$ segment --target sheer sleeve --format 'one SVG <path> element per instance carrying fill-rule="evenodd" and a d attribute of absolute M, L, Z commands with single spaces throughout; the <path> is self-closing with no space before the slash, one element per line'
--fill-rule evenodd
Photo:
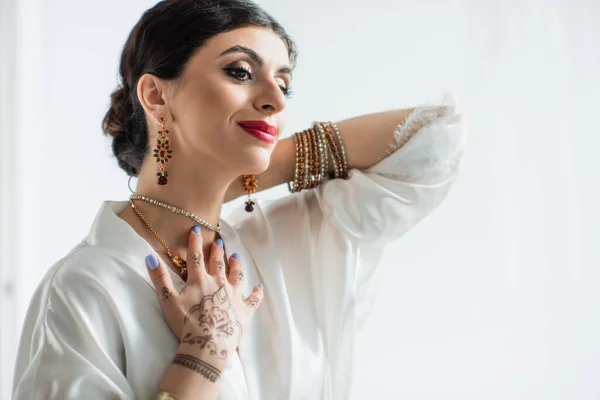
<path fill-rule="evenodd" d="M 330 180 L 314 190 L 307 190 L 270 202 L 258 201 L 254 214 L 236 222 L 236 231 L 250 252 L 258 274 L 249 278 L 265 283 L 265 298 L 257 314 L 271 332 L 267 338 L 262 331 L 254 336 L 262 347 L 271 349 L 278 357 L 261 356 L 261 362 L 271 366 L 287 382 L 292 371 L 294 358 L 303 360 L 303 364 L 319 365 L 326 362 L 328 374 L 325 380 L 339 398 L 347 398 L 351 375 L 347 369 L 352 365 L 354 334 L 365 322 L 371 310 L 381 271 L 378 267 L 383 248 L 404 234 L 441 203 L 456 178 L 463 149 L 465 129 L 462 116 L 452 101 L 418 107 L 397 127 L 393 142 L 377 163 L 367 170 L 350 170 L 349 179 Z M 273 381 L 265 379 L 263 385 L 273 385 Z M 298 347 L 304 349 L 301 355 L 295 351 Z M 306 369 L 306 379 L 312 379 Z"/>
<path fill-rule="evenodd" d="M 352 293 L 356 312 L 356 325 L 362 326 L 370 314 L 381 276 L 379 268 L 383 248 L 395 241 L 435 209 L 444 199 L 458 175 L 466 138 L 466 121 L 454 98 L 446 96 L 441 101 L 418 106 L 395 130 L 394 139 L 381 159 L 369 169 L 363 171 L 351 170 L 350 179 L 331 181 L 321 187 L 317 194 L 320 206 L 326 216 L 349 241 L 355 249 Z"/>
<path fill-rule="evenodd" d="M 351 170 L 349 180 L 332 180 L 321 186 L 317 192 L 319 203 L 323 211 L 344 234 L 361 242 L 373 242 L 386 243 L 395 240 L 412 227 L 442 202 L 457 176 L 462 155 L 466 130 L 463 116 L 459 111 L 454 99 L 446 96 L 441 102 L 417 107 L 395 130 L 394 140 L 380 161 L 367 170 Z"/>

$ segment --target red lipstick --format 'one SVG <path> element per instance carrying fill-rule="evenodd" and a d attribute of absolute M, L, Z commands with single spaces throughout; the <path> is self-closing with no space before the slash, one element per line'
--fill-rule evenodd
<path fill-rule="evenodd" d="M 278 130 L 276 126 L 271 125 L 264 121 L 243 121 L 238 123 L 245 131 L 259 139 L 268 143 L 274 143 L 278 132 Z"/>

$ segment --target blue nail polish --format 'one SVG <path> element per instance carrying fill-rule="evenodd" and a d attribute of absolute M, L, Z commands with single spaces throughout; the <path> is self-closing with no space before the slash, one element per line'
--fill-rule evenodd
<path fill-rule="evenodd" d="M 216 240 L 216 244 L 220 247 L 223 247 L 224 243 L 223 244 L 222 238 L 221 240 L 220 238 Z"/>
<path fill-rule="evenodd" d="M 261 288 L 259 289 L 264 289 L 264 286 L 261 284 L 257 285 Z"/>
<path fill-rule="evenodd" d="M 239 260 L 239 255 L 238 253 L 234 253 L 233 252 L 232 257 L 237 260 L 238 258 Z"/>
<path fill-rule="evenodd" d="M 145 260 L 146 261 L 146 265 L 152 270 L 156 269 L 158 266 L 159 265 L 157 257 L 152 254 L 151 254 L 147 256 Z"/>
<path fill-rule="evenodd" d="M 197 225 L 195 226 L 194 226 L 192 230 L 197 234 L 199 235 L 201 234 L 201 230 L 199 226 Z"/>

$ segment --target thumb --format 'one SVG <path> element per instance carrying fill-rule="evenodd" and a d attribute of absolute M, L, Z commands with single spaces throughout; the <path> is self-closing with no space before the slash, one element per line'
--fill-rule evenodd
<path fill-rule="evenodd" d="M 162 300 L 167 301 L 171 296 L 176 295 L 171 278 L 167 269 L 154 254 L 149 254 L 145 260 L 146 266 L 150 277 L 155 287 L 157 293 Z"/>

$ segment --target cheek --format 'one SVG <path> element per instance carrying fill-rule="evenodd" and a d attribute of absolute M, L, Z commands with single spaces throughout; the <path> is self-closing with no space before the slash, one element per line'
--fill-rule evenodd
<path fill-rule="evenodd" d="M 278 114 L 277 114 L 276 118 L 276 122 L 275 122 L 278 128 L 278 139 L 282 139 L 281 138 L 285 132 L 286 122 L 285 117 L 283 112 L 282 112 Z"/>
<path fill-rule="evenodd" d="M 174 105 L 179 122 L 179 126 L 186 135 L 192 135 L 187 138 L 189 146 L 211 147 L 217 145 L 215 140 L 222 144 L 224 139 L 223 132 L 229 132 L 233 124 L 243 119 L 248 119 L 256 117 L 252 113 L 252 100 L 249 87 L 225 81 L 221 79 L 206 80 L 191 85 L 180 91 Z"/>
<path fill-rule="evenodd" d="M 197 105 L 197 111 L 211 119 L 218 118 L 222 119 L 232 115 L 244 107 L 248 100 L 248 89 L 241 85 L 237 85 L 216 79 L 212 82 L 208 82 L 204 85 L 194 92 L 192 102 Z"/>

